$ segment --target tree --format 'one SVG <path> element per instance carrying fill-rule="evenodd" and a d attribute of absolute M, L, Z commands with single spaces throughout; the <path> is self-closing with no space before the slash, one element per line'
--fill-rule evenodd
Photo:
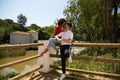
<path fill-rule="evenodd" d="M 0 27 L 0 42 L 1 44 L 5 33 L 5 29 L 2 27 Z"/>
<path fill-rule="evenodd" d="M 109 42 L 113 43 L 114 41 L 114 43 L 117 42 L 117 34 L 119 33 L 116 33 L 118 28 L 117 23 L 117 15 L 118 9 L 120 2 L 119 0 L 104 0 L 104 24 L 106 32 L 106 36 Z"/>
<path fill-rule="evenodd" d="M 105 35 L 103 35 L 105 31 L 104 32 L 103 24 L 104 26 L 103 21 L 103 1 L 101 0 L 69 0 L 68 3 L 68 4 L 65 10 L 64 11 L 64 15 L 65 15 L 67 20 L 73 23 L 73 27 L 72 29 L 75 35 L 75 40 L 81 40 L 94 42 L 92 41 L 99 41 L 103 40 L 104 36 Z"/>
<path fill-rule="evenodd" d="M 67 20 L 73 23 L 73 31 L 75 35 L 75 39 L 78 40 L 83 40 L 93 42 L 117 42 L 117 35 L 120 34 L 118 30 L 119 28 L 117 19 L 118 21 L 117 14 L 118 16 L 117 12 L 120 5 L 120 0 L 69 0 L 68 3 L 68 4 L 65 10 L 64 11 L 64 15 L 65 15 Z"/>
<path fill-rule="evenodd" d="M 6 19 L 4 20 L 0 19 L 0 43 L 9 43 L 10 35 L 11 32 L 18 31 L 26 31 L 27 30 L 24 26 L 24 29 L 22 26 L 21 28 L 19 24 L 14 22 L 14 21 L 10 19 Z"/>
<path fill-rule="evenodd" d="M 23 14 L 19 14 L 21 15 L 18 15 L 17 20 L 18 18 L 17 22 L 23 27 L 24 27 L 27 21 L 26 15 L 25 17 Z"/>
<path fill-rule="evenodd" d="M 50 26 L 45 27 L 44 31 L 47 33 L 48 33 L 49 36 L 52 36 L 54 32 L 54 26 L 52 25 Z"/>
<path fill-rule="evenodd" d="M 35 24 L 32 24 L 28 27 L 26 28 L 29 30 L 34 30 L 39 31 L 41 29 L 40 26 L 39 26 Z"/>
<path fill-rule="evenodd" d="M 41 29 L 40 29 L 38 33 L 38 39 L 41 40 L 48 40 L 50 36 L 48 33 Z"/>

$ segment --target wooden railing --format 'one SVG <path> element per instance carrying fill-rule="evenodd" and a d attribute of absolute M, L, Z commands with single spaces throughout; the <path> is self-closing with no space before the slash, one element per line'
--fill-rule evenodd
<path fill-rule="evenodd" d="M 38 46 L 43 46 L 43 43 L 32 43 L 28 44 L 24 44 L 10 45 L 4 45 L 0 46 L 0 49 L 7 49 L 16 48 L 25 47 Z M 0 69 L 14 65 L 25 62 L 32 59 L 39 58 L 40 56 L 41 55 L 36 55 L 34 56 L 33 56 L 23 59 L 12 62 L 1 65 L 0 64 Z M 42 65 L 40 66 L 38 66 L 32 69 L 22 73 L 10 79 L 11 80 L 18 80 L 23 77 L 30 73 L 38 70 L 42 68 L 44 66 Z"/>
<path fill-rule="evenodd" d="M 120 59 L 112 59 L 98 58 L 94 57 L 80 56 L 72 56 L 72 59 L 75 60 L 82 60 L 93 61 L 100 62 L 109 63 L 116 64 L 120 64 Z M 115 48 L 120 48 L 120 43 L 73 43 L 73 46 L 82 47 L 99 47 L 104 48 L 102 47 Z M 120 79 L 120 74 L 114 74 L 102 72 L 98 72 L 85 70 L 71 68 L 67 68 L 68 71 L 80 72 L 88 74 L 93 74 L 102 76 L 116 78 L 114 77 L 119 77 Z M 56 58 L 60 58 L 60 56 L 58 55 L 50 54 L 50 57 Z M 57 69 L 61 69 L 61 67 L 59 67 L 51 65 L 51 68 Z"/>
<path fill-rule="evenodd" d="M 37 71 L 43 67 L 42 65 L 40 66 L 38 66 L 34 68 L 22 73 L 10 79 L 11 80 L 18 80 L 23 77 L 32 72 L 33 72 Z"/>
<path fill-rule="evenodd" d="M 38 46 L 45 45 L 42 43 L 31 43 L 29 44 L 22 44 L 10 45 L 2 45 L 0 46 L 0 50 L 3 49 L 7 49 L 16 48 L 25 47 Z"/>
<path fill-rule="evenodd" d="M 120 48 L 120 43 L 73 43 L 73 46 L 84 47 L 103 47 L 116 48 Z"/>
<path fill-rule="evenodd" d="M 73 46 L 82 47 L 105 47 L 116 48 L 120 48 L 120 43 L 73 43 Z M 73 60 L 85 60 L 89 61 L 93 60 L 91 61 L 103 62 L 107 63 L 120 64 L 120 60 L 118 59 L 108 59 L 91 57 L 81 56 L 73 56 L 73 58 L 72 56 Z M 120 74 L 113 74 L 101 72 L 90 71 L 77 69 L 69 68 L 66 69 L 70 71 L 80 72 L 88 74 L 93 74 L 102 76 L 113 77 L 120 77 Z M 31 44 L 26 44 L 10 45 L 6 45 L 0 46 L 0 49 L 4 49 L 17 48 L 23 47 L 38 46 L 43 46 L 43 43 L 35 43 Z M 9 63 L 1 65 L 0 64 L 0 69 L 13 65 L 27 61 L 33 59 L 40 57 L 40 55 L 37 55 L 23 59 L 19 60 Z M 44 66 L 40 65 L 42 66 L 39 66 L 26 72 L 20 74 L 10 79 L 13 80 L 17 80 L 34 71 L 36 71 L 42 68 Z M 50 57 L 59 58 L 61 57 L 58 55 L 57 55 L 50 54 Z M 61 69 L 61 67 L 59 67 L 51 65 L 51 68 L 57 69 Z"/>
<path fill-rule="evenodd" d="M 72 59 L 75 60 L 81 60 L 94 61 L 107 63 L 120 64 L 120 60 L 116 59 L 109 59 L 99 58 L 95 58 L 84 56 L 73 56 Z M 66 69 L 69 71 L 80 72 L 88 74 L 93 74 L 107 77 L 120 77 L 120 74 L 112 74 L 103 72 L 99 72 L 84 70 L 80 69 L 68 68 Z M 50 57 L 57 58 L 61 58 L 59 57 L 61 56 L 57 55 L 50 54 Z M 51 68 L 57 69 L 61 69 L 61 67 L 59 67 L 51 65 Z M 78 66 L 79 66 L 79 65 L 78 64 Z"/>

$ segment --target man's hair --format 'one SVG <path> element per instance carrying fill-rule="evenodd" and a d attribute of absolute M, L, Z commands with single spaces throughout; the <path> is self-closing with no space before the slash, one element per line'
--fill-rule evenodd
<path fill-rule="evenodd" d="M 58 26 L 62 26 L 62 25 L 66 24 L 66 20 L 64 18 L 60 18 L 58 21 Z"/>

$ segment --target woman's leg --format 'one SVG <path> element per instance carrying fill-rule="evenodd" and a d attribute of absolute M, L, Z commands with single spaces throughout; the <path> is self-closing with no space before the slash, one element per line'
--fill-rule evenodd
<path fill-rule="evenodd" d="M 66 72 L 66 59 L 69 58 L 70 54 L 70 45 L 65 45 L 60 47 L 61 58 L 62 70 L 63 74 L 67 73 Z"/>
<path fill-rule="evenodd" d="M 65 74 L 66 72 L 66 58 L 65 51 L 66 47 L 65 46 L 61 46 L 60 49 L 61 59 L 62 69 L 62 73 Z"/>
<path fill-rule="evenodd" d="M 57 38 L 50 38 L 47 45 L 45 49 L 42 53 L 43 54 L 47 52 L 48 52 L 48 48 L 51 46 L 57 53 L 58 51 L 56 47 L 56 44 L 59 42 L 55 39 Z"/>

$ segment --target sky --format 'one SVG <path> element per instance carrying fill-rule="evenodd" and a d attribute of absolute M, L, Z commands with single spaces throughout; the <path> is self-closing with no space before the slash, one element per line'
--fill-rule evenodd
<path fill-rule="evenodd" d="M 25 25 L 29 26 L 29 25 L 34 23 L 35 24 L 36 24 L 42 27 L 47 26 L 53 25 L 56 20 L 60 18 L 64 18 L 63 11 L 67 5 L 67 0 L 0 0 L 0 19 L 11 19 L 15 22 L 17 22 L 17 16 L 22 13 L 22 14 L 26 16 L 28 20 L 27 19 L 27 24 Z"/>

